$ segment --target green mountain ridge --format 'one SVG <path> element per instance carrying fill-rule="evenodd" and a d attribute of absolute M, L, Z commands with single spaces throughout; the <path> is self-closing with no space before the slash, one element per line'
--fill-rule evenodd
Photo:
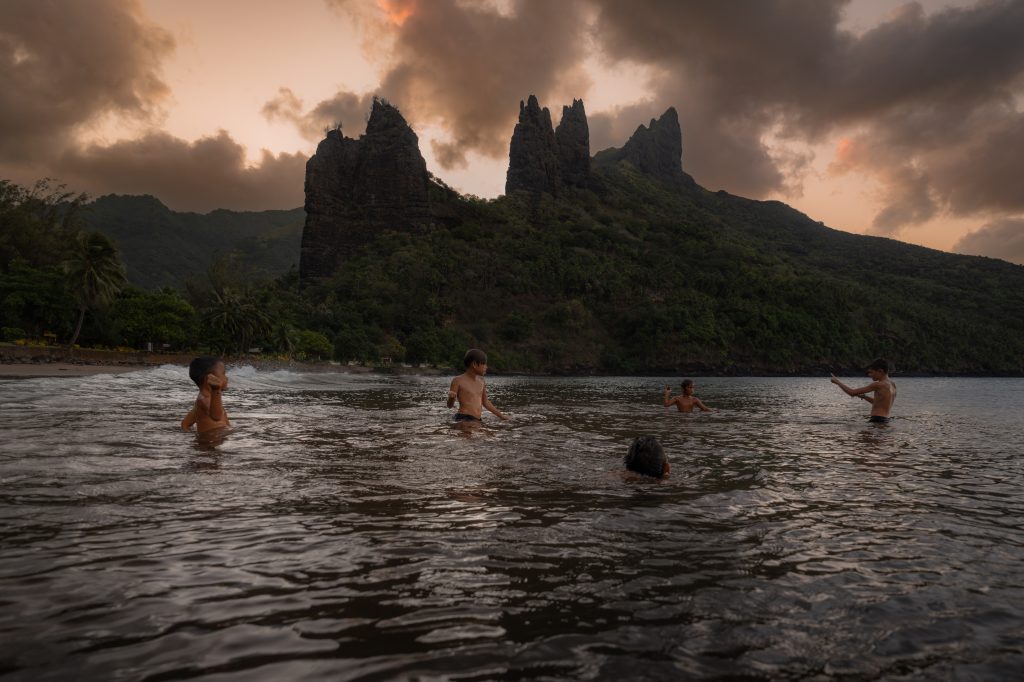
<path fill-rule="evenodd" d="M 219 255 L 234 254 L 247 271 L 246 305 L 259 309 L 275 326 L 318 335 L 338 359 L 457 363 L 467 346 L 486 348 L 495 370 L 570 373 L 801 373 L 856 369 L 876 356 L 888 356 L 902 372 L 1024 375 L 1024 267 L 996 259 L 952 254 L 880 237 L 856 235 L 831 229 L 781 202 L 753 200 L 704 189 L 691 182 L 670 183 L 638 170 L 630 161 L 600 153 L 593 159 L 591 186 L 564 189 L 556 196 L 515 192 L 490 201 L 461 196 L 441 186 L 431 187 L 431 227 L 411 231 L 400 225 L 378 229 L 349 250 L 333 276 L 301 285 L 291 267 L 298 261 L 304 210 L 194 214 L 171 211 L 154 197 L 101 196 L 82 210 L 82 227 L 104 232 L 118 242 L 132 282 L 145 289 L 181 284 L 185 278 L 201 275 Z M 280 344 L 257 334 L 245 342 L 272 350 Z M 206 335 L 199 326 L 192 342 L 201 346 Z M 102 319 L 88 333 L 102 338 Z M 208 303 L 193 300 L 199 318 Z"/>
<path fill-rule="evenodd" d="M 80 217 L 82 228 L 99 231 L 116 240 L 127 268 L 129 281 L 136 286 L 149 289 L 167 286 L 181 287 L 186 278 L 202 275 L 219 256 L 235 256 L 242 267 L 256 277 L 277 277 L 298 263 L 299 244 L 305 215 L 302 208 L 253 212 L 243 212 L 218 209 L 205 214 L 173 211 L 153 196 L 104 195 L 83 207 Z"/>
<path fill-rule="evenodd" d="M 424 235 L 384 229 L 362 247 L 346 254 L 344 265 L 331 278 L 311 286 L 306 295 L 332 312 L 306 321 L 336 340 L 337 358 L 373 356 L 387 339 L 411 359 L 454 358 L 458 349 L 472 345 L 487 348 L 505 369 L 557 372 L 798 373 L 857 368 L 877 356 L 888 356 L 901 371 L 1020 374 L 1024 368 L 1024 267 L 989 258 L 951 254 L 880 237 L 856 235 L 828 228 L 781 202 L 752 200 L 685 184 L 672 186 L 642 173 L 627 161 L 594 164 L 595 187 L 533 197 L 518 192 L 492 201 L 435 197 L 436 225 Z"/>

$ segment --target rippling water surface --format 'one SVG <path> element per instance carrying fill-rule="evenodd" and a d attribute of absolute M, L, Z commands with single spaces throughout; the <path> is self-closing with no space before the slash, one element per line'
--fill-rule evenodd
<path fill-rule="evenodd" d="M 865 407 L 822 379 L 698 379 L 698 393 L 717 413 L 686 415 L 660 408 L 661 379 L 644 378 L 554 379 L 491 377 L 491 398 L 514 419 L 463 432 L 447 424 L 446 378 L 303 374 L 234 368 L 225 403 L 236 429 L 221 442 L 205 442 L 176 428 L 195 395 L 183 368 L 164 367 L 128 375 L 0 381 L 0 676 L 4 679 L 178 680 L 517 679 L 1020 679 L 1024 665 L 1024 490 L 1022 475 L 1024 379 L 903 379 L 892 426 L 866 425 Z M 618 472 L 632 436 L 657 434 L 674 464 L 666 481 L 624 479 Z"/>

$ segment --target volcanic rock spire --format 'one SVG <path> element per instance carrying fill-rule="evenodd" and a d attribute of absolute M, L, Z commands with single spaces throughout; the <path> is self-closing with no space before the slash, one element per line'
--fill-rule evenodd
<path fill-rule="evenodd" d="M 506 183 L 506 194 L 519 190 L 531 192 L 556 194 L 562 184 L 556 139 L 549 110 L 540 107 L 537 98 L 531 94 L 526 103 L 520 102 L 520 114 L 510 143 L 509 164 Z"/>
<path fill-rule="evenodd" d="M 345 137 L 340 129 L 330 130 L 306 165 L 305 194 L 306 224 L 303 232 L 300 262 L 300 279 L 328 277 L 339 267 L 346 253 L 371 241 L 377 231 L 384 228 L 407 229 L 429 222 L 428 188 L 430 181 L 425 162 L 419 150 L 417 137 L 396 107 L 375 98 L 365 133 L 358 140 Z"/>
<path fill-rule="evenodd" d="M 590 177 L 590 155 L 589 128 L 582 100 L 574 99 L 571 106 L 564 106 L 561 120 L 555 132 L 555 137 L 562 182 L 568 186 L 587 187 Z"/>

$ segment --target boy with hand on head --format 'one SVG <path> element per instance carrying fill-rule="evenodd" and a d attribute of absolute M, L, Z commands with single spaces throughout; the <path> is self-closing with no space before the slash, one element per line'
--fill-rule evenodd
<path fill-rule="evenodd" d="M 450 409 L 457 400 L 460 406 L 454 417 L 454 422 L 480 422 L 482 408 L 486 408 L 502 420 L 509 419 L 491 403 L 487 395 L 485 382 L 483 378 L 487 370 L 487 355 L 479 349 L 469 349 L 464 356 L 465 372 L 452 380 L 447 398 L 447 405 Z"/>
<path fill-rule="evenodd" d="M 689 413 L 693 411 L 694 407 L 698 407 L 702 412 L 709 412 L 714 410 L 704 405 L 701 400 L 693 395 L 695 386 L 693 380 L 687 379 L 681 383 L 682 394 L 673 398 L 670 395 L 671 391 L 670 387 L 666 386 L 663 393 L 663 406 L 668 407 L 674 404 L 677 406 L 679 412 L 685 412 Z"/>
<path fill-rule="evenodd" d="M 188 431 L 195 424 L 197 433 L 202 433 L 220 428 L 229 427 L 230 423 L 223 407 L 221 394 L 229 386 L 223 361 L 215 357 L 197 357 L 189 364 L 189 375 L 199 388 L 199 394 L 192 409 L 181 422 L 181 429 Z"/>
<path fill-rule="evenodd" d="M 866 371 L 868 376 L 872 379 L 872 383 L 866 386 L 855 389 L 849 387 L 842 382 L 832 373 L 830 382 L 838 386 L 851 397 L 857 397 L 872 404 L 869 421 L 875 423 L 887 423 L 891 420 L 890 412 L 896 396 L 896 386 L 888 377 L 889 364 L 886 359 L 879 358 L 869 365 Z M 867 393 L 875 393 L 868 397 Z"/>

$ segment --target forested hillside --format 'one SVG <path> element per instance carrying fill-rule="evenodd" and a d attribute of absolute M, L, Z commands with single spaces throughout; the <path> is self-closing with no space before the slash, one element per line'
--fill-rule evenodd
<path fill-rule="evenodd" d="M 243 212 L 218 210 L 205 214 L 173 211 L 154 197 L 106 195 L 84 206 L 81 212 L 81 227 L 99 231 L 113 238 L 120 248 L 130 283 L 140 287 L 182 286 L 187 276 L 201 276 L 217 258 L 232 255 L 256 277 L 265 278 L 279 276 L 297 263 L 304 213 L 301 208 L 284 211 Z"/>

